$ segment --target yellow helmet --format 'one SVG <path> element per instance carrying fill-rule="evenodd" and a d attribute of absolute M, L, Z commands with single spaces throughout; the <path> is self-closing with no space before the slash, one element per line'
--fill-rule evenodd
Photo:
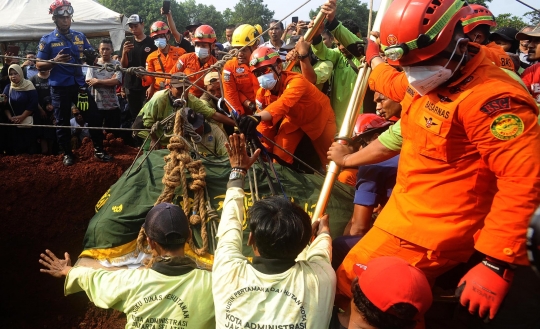
<path fill-rule="evenodd" d="M 262 31 L 262 26 L 259 24 L 255 24 L 254 26 L 257 31 L 258 31 L 259 35 L 262 34 L 263 30 Z"/>
<path fill-rule="evenodd" d="M 255 27 L 248 24 L 244 24 L 239 26 L 234 30 L 231 41 L 231 47 L 242 47 L 247 45 L 254 46 L 258 45 L 259 41 L 258 37 L 259 33 Z"/>

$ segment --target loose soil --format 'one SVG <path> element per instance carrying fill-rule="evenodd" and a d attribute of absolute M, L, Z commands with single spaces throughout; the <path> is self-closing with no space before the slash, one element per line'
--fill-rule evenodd
<path fill-rule="evenodd" d="M 77 162 L 69 168 L 62 165 L 62 156 L 27 155 L 13 156 L 0 156 L 0 204 L 1 216 L 0 244 L 7 266 L 2 272 L 2 300 L 0 308 L 2 315 L 1 328 L 81 328 L 85 329 L 98 328 L 125 328 L 125 315 L 119 312 L 99 309 L 92 305 L 84 293 L 63 297 L 63 279 L 57 279 L 39 272 L 41 266 L 38 262 L 39 256 L 46 248 L 61 256 L 66 252 L 70 253 L 73 264 L 82 250 L 82 242 L 88 224 L 94 213 L 94 206 L 103 194 L 122 174 L 131 164 L 137 152 L 134 148 L 124 145 L 122 139 L 115 139 L 113 135 L 109 134 L 104 144 L 106 151 L 115 157 L 112 162 L 104 163 L 94 158 L 92 143 L 86 139 L 80 149 L 74 151 Z"/>

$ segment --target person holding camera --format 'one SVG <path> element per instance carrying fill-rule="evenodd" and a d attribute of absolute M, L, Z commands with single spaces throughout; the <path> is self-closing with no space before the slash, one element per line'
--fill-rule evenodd
<path fill-rule="evenodd" d="M 37 62 L 37 70 L 51 70 L 49 81 L 51 88 L 51 97 L 56 120 L 58 126 L 69 127 L 71 116 L 71 103 L 79 104 L 86 121 L 92 126 L 97 126 L 99 120 L 97 107 L 93 98 L 88 96 L 87 88 L 85 82 L 85 77 L 80 66 L 62 65 L 64 63 L 82 64 L 81 59 L 84 55 L 89 66 L 93 64 L 97 55 L 84 34 L 70 29 L 74 10 L 69 1 L 65 0 L 56 0 L 49 6 L 49 11 L 56 26 L 55 30 L 41 38 L 38 47 L 37 58 L 54 62 Z M 63 164 L 68 167 L 74 164 L 74 156 L 71 148 L 70 139 L 70 129 L 58 128 L 57 133 L 58 142 L 64 151 Z M 99 129 L 91 130 L 92 140 L 94 144 L 94 156 L 101 161 L 109 161 L 113 158 L 104 152 L 103 147 L 104 134 Z"/>

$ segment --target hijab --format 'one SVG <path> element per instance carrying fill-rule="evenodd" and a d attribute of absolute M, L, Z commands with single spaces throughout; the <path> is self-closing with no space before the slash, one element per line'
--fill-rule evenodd
<path fill-rule="evenodd" d="M 33 84 L 28 80 L 24 78 L 23 72 L 21 67 L 17 64 L 13 64 L 9 66 L 8 73 L 9 75 L 9 70 L 13 69 L 14 70 L 18 73 L 21 78 L 20 82 L 16 84 L 15 83 L 11 81 L 11 89 L 19 91 L 28 91 L 35 90 L 35 88 Z"/>

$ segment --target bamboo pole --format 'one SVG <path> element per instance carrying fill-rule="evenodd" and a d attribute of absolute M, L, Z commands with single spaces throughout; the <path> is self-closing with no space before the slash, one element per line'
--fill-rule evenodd
<path fill-rule="evenodd" d="M 371 72 L 371 68 L 365 64 L 360 70 L 352 92 L 352 96 L 349 102 L 342 126 L 339 133 L 339 137 L 350 137 L 354 120 L 360 111 L 368 85 L 368 79 Z M 340 171 L 340 167 L 336 163 L 332 161 L 328 167 L 326 176 L 314 211 L 312 217 L 312 221 L 315 221 L 323 215 L 326 209 L 335 180 Z M 393 0 L 382 0 L 373 27 L 373 31 L 379 31 L 380 29 L 382 19 L 392 1 Z M 338 141 L 343 144 L 347 143 L 343 140 Z"/>

